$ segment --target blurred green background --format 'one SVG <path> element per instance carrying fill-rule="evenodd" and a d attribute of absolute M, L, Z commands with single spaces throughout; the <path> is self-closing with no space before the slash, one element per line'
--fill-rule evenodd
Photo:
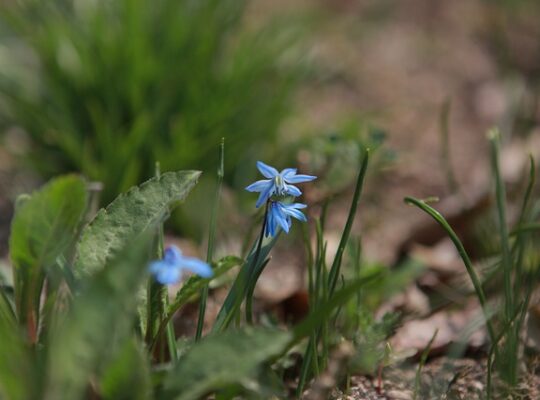
<path fill-rule="evenodd" d="M 274 20 L 248 26 L 244 22 L 246 2 L 241 0 L 157 0 L 74 1 L 73 0 L 4 2 L 1 9 L 0 84 L 0 118 L 3 131 L 23 132 L 31 140 L 27 159 L 44 179 L 68 171 L 82 171 L 88 178 L 105 183 L 102 201 L 105 205 L 119 193 L 153 175 L 156 161 L 160 161 L 162 170 L 197 169 L 214 171 L 217 166 L 217 151 L 221 136 L 227 139 L 226 178 L 230 183 L 237 172 L 242 172 L 243 160 L 251 161 L 269 154 L 268 143 L 275 143 L 277 129 L 289 110 L 291 95 L 301 76 L 298 47 L 303 24 Z"/>
<path fill-rule="evenodd" d="M 457 0 L 453 1 L 411 0 L 408 5 L 396 0 L 367 1 L 363 0 L 221 0 L 48 0 L 0 1 L 0 151 L 9 151 L 41 180 L 66 172 L 79 171 L 90 179 L 103 182 L 102 206 L 130 187 L 152 176 L 158 160 L 162 170 L 199 169 L 206 174 L 175 223 L 186 233 L 200 235 L 202 212 L 212 193 L 220 139 L 226 137 L 225 180 L 236 196 L 247 183 L 256 178 L 255 161 L 260 158 L 279 167 L 294 165 L 320 176 L 315 200 L 345 192 L 353 180 L 362 147 L 384 148 L 371 174 L 377 182 L 378 201 L 384 198 L 389 209 L 418 186 L 429 195 L 446 191 L 439 148 L 440 140 L 437 124 L 442 102 L 451 99 L 450 139 L 457 179 L 466 184 L 478 155 L 486 155 L 484 133 L 492 125 L 500 125 L 504 135 L 526 136 L 538 127 L 540 71 L 540 2 L 533 0 Z M 391 165 L 392 171 L 379 177 L 376 170 Z"/>

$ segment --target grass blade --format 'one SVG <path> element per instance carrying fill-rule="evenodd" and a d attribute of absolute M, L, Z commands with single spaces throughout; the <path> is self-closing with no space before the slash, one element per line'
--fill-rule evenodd
<path fill-rule="evenodd" d="M 431 350 L 431 347 L 438 333 L 438 327 L 434 332 L 426 347 L 422 353 L 418 366 L 416 373 L 413 400 L 416 400 L 417 398 L 420 387 L 421 371 L 427 360 L 428 355 Z"/>
<path fill-rule="evenodd" d="M 368 165 L 369 157 L 369 150 L 367 149 L 363 153 L 363 158 L 359 174 L 357 180 L 354 194 L 349 213 L 343 233 L 329 274 L 329 296 L 332 296 L 340 275 L 340 268 L 341 266 L 343 253 L 348 242 L 361 194 L 364 180 Z"/>
<path fill-rule="evenodd" d="M 500 135 L 498 130 L 494 129 L 489 132 L 491 162 L 495 183 L 498 220 L 502 256 L 501 263 L 503 269 L 504 277 L 505 309 L 506 321 L 512 320 L 513 308 L 513 297 L 512 280 L 511 276 L 512 272 L 512 263 L 506 217 L 506 195 L 505 188 L 501 175 L 499 157 L 499 149 Z"/>
<path fill-rule="evenodd" d="M 483 311 L 486 320 L 486 324 L 490 338 L 493 341 L 495 337 L 495 332 L 491 323 L 487 306 L 486 297 L 477 274 L 467 253 L 461 241 L 445 219 L 440 213 L 423 201 L 412 197 L 407 197 L 403 200 L 408 204 L 414 205 L 432 217 L 446 232 L 452 241 L 464 263 Z"/>
<path fill-rule="evenodd" d="M 222 184 L 224 176 L 224 138 L 222 138 L 220 146 L 219 165 L 217 175 L 217 185 L 210 221 L 208 242 L 207 255 L 207 262 L 212 264 L 215 244 L 216 223 Z M 196 340 L 201 339 L 206 310 L 206 306 L 208 294 L 208 284 L 202 288 L 201 294 L 197 327 L 196 334 Z"/>

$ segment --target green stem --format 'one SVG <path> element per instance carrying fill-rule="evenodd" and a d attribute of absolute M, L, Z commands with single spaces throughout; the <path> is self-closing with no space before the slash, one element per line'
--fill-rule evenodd
<path fill-rule="evenodd" d="M 413 400 L 416 400 L 420 389 L 421 373 L 422 369 L 426 362 L 433 343 L 438 333 L 438 328 L 436 328 L 431 338 L 426 347 L 422 353 L 416 373 Z"/>
<path fill-rule="evenodd" d="M 165 317 L 164 308 L 168 301 L 168 292 L 166 287 L 153 279 L 149 278 L 147 284 L 147 313 L 145 342 L 151 350 L 157 362 L 165 362 L 165 352 L 168 348 L 171 359 L 175 359 L 177 355 L 176 340 L 172 323 Z M 157 229 L 155 241 L 155 248 L 156 256 L 159 260 L 163 257 L 164 249 L 164 234 L 162 223 Z M 161 175 L 159 162 L 155 163 L 155 176 L 159 179 Z M 155 329 L 169 323 L 172 324 L 166 329 Z"/>
<path fill-rule="evenodd" d="M 246 294 L 246 321 L 249 325 L 253 323 L 252 312 L 253 296 L 256 284 L 263 270 L 270 260 L 268 259 L 263 262 L 262 267 L 255 271 L 251 277 L 251 281 L 248 285 L 248 288 Z"/>
<path fill-rule="evenodd" d="M 499 223 L 499 229 L 502 254 L 501 262 L 503 270 L 504 277 L 505 311 L 506 321 L 512 320 L 513 310 L 513 294 L 511 272 L 512 274 L 512 264 L 506 218 L 506 196 L 505 189 L 500 170 L 499 155 L 499 146 L 500 134 L 496 129 L 490 131 L 489 136 L 491 147 L 491 159 L 495 182 L 497 207 Z"/>
<path fill-rule="evenodd" d="M 528 213 L 529 204 L 533 191 L 536 178 L 536 169 L 533 157 L 530 154 L 529 159 L 530 163 L 529 174 L 529 179 L 527 187 L 521 208 L 518 223 L 518 227 L 526 227 L 529 225 L 525 223 Z M 515 244 L 517 248 L 516 273 L 516 276 L 514 284 L 514 292 L 518 293 L 523 283 L 522 277 L 523 273 L 523 262 L 525 251 L 525 237 L 524 233 L 528 230 L 523 231 L 520 229 L 517 233 Z M 540 224 L 537 224 L 537 228 L 540 229 Z"/>
<path fill-rule="evenodd" d="M 169 319 L 166 324 L 166 332 L 167 342 L 169 350 L 170 358 L 173 363 L 178 361 L 178 351 L 176 341 L 176 337 L 173 322 Z M 165 305 L 168 306 L 169 300 L 168 302 L 168 295 L 165 300 Z M 165 318 L 167 317 L 162 317 Z M 163 324 L 163 319 L 162 322 Z"/>
<path fill-rule="evenodd" d="M 309 228 L 307 224 L 302 225 L 302 230 L 303 236 L 304 246 L 306 250 L 307 260 L 308 284 L 308 291 L 310 302 L 312 301 L 314 293 L 314 262 L 313 253 L 310 241 Z"/>
<path fill-rule="evenodd" d="M 515 229 L 510 232 L 510 236 L 517 236 L 523 233 L 529 233 L 533 232 L 540 231 L 540 223 L 525 223 L 527 224 L 518 225 Z"/>
<path fill-rule="evenodd" d="M 497 348 L 499 343 L 505 335 L 510 329 L 512 324 L 522 313 L 523 307 L 526 307 L 529 299 L 526 299 L 522 304 L 513 317 L 508 321 L 506 321 L 500 332 L 498 334 L 492 341 L 488 355 L 487 366 L 487 399 L 490 400 L 491 399 L 492 385 L 492 378 L 493 358 L 497 353 Z"/>
<path fill-rule="evenodd" d="M 214 253 L 216 230 L 218 209 L 224 175 L 224 137 L 221 140 L 219 151 L 219 165 L 217 173 L 217 185 L 210 220 L 207 253 L 206 261 L 210 264 L 213 260 L 213 255 Z M 195 337 L 196 341 L 200 340 L 204 326 L 204 322 L 209 289 L 208 284 L 202 287 L 199 308 L 199 313 L 196 333 Z"/>
<path fill-rule="evenodd" d="M 246 321 L 248 324 L 252 324 L 252 298 L 255 286 L 258 279 L 260 275 L 264 269 L 265 264 L 257 271 L 253 271 L 248 275 L 246 291 Z M 269 209 L 270 200 L 267 200 L 265 207 L 265 211 L 262 225 L 261 230 L 258 241 L 254 259 L 254 267 L 258 264 L 259 259 L 266 228 Z"/>
<path fill-rule="evenodd" d="M 444 102 L 441 111 L 439 123 L 442 137 L 442 151 L 441 157 L 446 175 L 447 183 L 451 193 L 456 193 L 459 189 L 454 173 L 451 160 L 449 126 L 449 120 L 451 105 L 451 101 L 448 97 Z"/>

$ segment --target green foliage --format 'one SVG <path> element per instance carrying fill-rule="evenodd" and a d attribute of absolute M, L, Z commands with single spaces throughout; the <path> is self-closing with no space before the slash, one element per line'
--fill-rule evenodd
<path fill-rule="evenodd" d="M 138 306 L 137 295 L 146 279 L 146 271 L 149 259 L 156 257 L 152 252 L 155 235 L 172 205 L 185 197 L 197 181 L 200 172 L 184 171 L 165 174 L 149 181 L 121 196 L 105 210 L 101 210 L 92 223 L 85 228 L 78 244 L 77 263 L 72 265 L 81 222 L 86 209 L 87 197 L 85 182 L 77 176 L 67 176 L 55 179 L 38 191 L 19 200 L 13 221 L 10 248 L 16 278 L 14 290 L 17 308 L 13 308 L 3 287 L 0 298 L 0 393 L 14 399 L 39 398 L 85 398 L 89 390 L 101 394 L 105 398 L 147 398 L 151 395 L 150 372 L 147 356 L 141 353 L 140 343 L 133 335 Z M 77 266 L 84 272 L 73 298 L 69 294 L 71 270 Z M 44 302 L 41 293 L 45 281 L 47 289 Z M 99 382 L 98 386 L 89 389 L 90 381 Z M 40 319 L 39 310 L 44 310 L 44 317 Z M 36 348 L 39 328 L 40 342 Z M 28 297 L 33 303 L 24 302 Z"/>
<path fill-rule="evenodd" d="M 136 340 L 126 341 L 115 356 L 112 362 L 104 370 L 100 386 L 101 394 L 105 400 L 141 400 L 151 398 L 150 365 L 144 350 Z"/>
<path fill-rule="evenodd" d="M 17 310 L 21 324 L 28 327 L 29 335 L 34 336 L 39 325 L 40 298 L 45 274 L 52 274 L 58 257 L 62 256 L 75 243 L 77 230 L 86 207 L 87 196 L 84 181 L 78 176 L 66 176 L 54 180 L 18 204 L 15 216 L 12 223 L 10 241 L 10 253 L 15 275 L 15 297 Z"/>
<path fill-rule="evenodd" d="M 209 280 L 196 276 L 191 276 L 184 284 L 177 294 L 174 301 L 168 307 L 169 313 L 175 312 L 184 305 L 192 298 L 206 285 L 207 285 Z M 213 268 L 214 274 L 212 278 L 213 279 L 220 277 L 231 269 L 242 264 L 243 260 L 234 256 L 228 256 L 215 263 L 215 267 Z"/>
<path fill-rule="evenodd" d="M 177 293 L 174 300 L 166 307 L 164 319 L 160 323 L 155 336 L 152 341 L 152 345 L 155 345 L 157 340 L 165 329 L 167 324 L 171 321 L 175 313 L 181 309 L 186 304 L 194 298 L 204 288 L 209 285 L 209 281 L 217 279 L 221 277 L 230 270 L 235 267 L 242 264 L 243 260 L 237 257 L 231 256 L 227 256 L 212 264 L 214 274 L 212 278 L 206 279 L 196 276 L 192 276 L 185 282 Z"/>
<path fill-rule="evenodd" d="M 333 317 L 340 307 L 344 305 L 351 297 L 368 284 L 380 277 L 380 273 L 376 271 L 367 274 L 360 278 L 353 280 L 335 292 L 335 294 L 329 299 L 325 301 L 321 301 L 316 310 L 311 313 L 300 323 L 294 328 L 294 334 L 295 340 L 299 340 L 309 335 L 312 331 L 317 329 L 323 323 Z"/>
<path fill-rule="evenodd" d="M 401 292 L 416 280 L 425 270 L 425 266 L 417 261 L 408 259 L 393 268 L 389 268 L 383 264 L 367 265 L 363 265 L 363 273 L 379 271 L 381 278 L 372 284 L 366 286 L 362 293 L 362 302 L 363 306 L 370 311 L 375 311 L 384 301 Z"/>
<path fill-rule="evenodd" d="M 105 209 L 100 210 L 94 219 L 83 231 L 81 240 L 77 247 L 77 259 L 73 272 L 80 277 L 92 274 L 101 269 L 116 252 L 124 248 L 127 242 L 134 234 L 142 232 L 149 226 L 154 226 L 163 221 L 169 213 L 172 206 L 179 201 L 184 199 L 197 182 L 200 172 L 194 171 L 180 171 L 167 173 L 151 179 L 139 186 L 120 196 Z"/>
<path fill-rule="evenodd" d="M 350 237 L 368 165 L 367 149 L 362 160 L 348 217 L 333 262 L 327 266 L 324 226 L 327 207 L 323 206 L 321 219 L 316 221 L 316 245 L 313 251 L 306 228 L 310 313 L 304 320 L 287 330 L 253 327 L 251 301 L 257 280 L 267 263 L 278 237 L 266 238 L 261 234 L 246 259 L 229 256 L 212 263 L 214 275 L 211 279 L 192 277 L 185 281 L 171 302 L 167 289 L 147 274 L 148 262 L 163 253 L 163 223 L 174 205 L 185 198 L 197 182 L 200 173 L 196 171 L 169 172 L 151 179 L 117 198 L 85 227 L 81 226 L 87 206 L 87 192 L 84 179 L 73 175 L 57 178 L 32 195 L 21 197 L 17 203 L 10 244 L 15 277 L 13 295 L 7 284 L 0 288 L 0 395 L 14 400 L 31 398 L 176 399 L 196 399 L 213 393 L 219 399 L 241 395 L 268 396 L 280 388 L 288 357 L 307 342 L 298 380 L 297 393 L 301 394 L 307 382 L 328 369 L 332 347 L 343 340 L 354 344 L 355 352 L 348 361 L 348 372 L 370 373 L 398 358 L 386 343 L 401 318 L 398 314 L 387 314 L 380 320 L 375 320 L 373 311 L 386 297 L 397 293 L 417 277 L 423 266 L 408 260 L 396 271 L 362 262 L 361 239 Z M 491 135 L 499 243 L 499 259 L 493 268 L 499 270 L 504 282 L 501 310 L 494 310 L 486 294 L 485 285 L 459 239 L 442 215 L 424 201 L 412 198 L 405 200 L 426 212 L 448 233 L 464 262 L 483 310 L 492 343 L 488 358 L 488 397 L 492 391 L 491 378 L 493 366 L 511 386 L 518 381 L 519 338 L 538 272 L 530 268 L 527 251 L 538 228 L 536 221 L 539 213 L 531 208 L 536 166 L 531 158 L 529 181 L 514 230 L 506 226 L 506 197 L 499 167 L 498 134 Z M 197 340 L 177 340 L 172 319 L 178 310 L 210 287 L 211 281 L 242 265 L 227 295 L 208 336 L 202 338 L 203 322 L 199 323 Z M 140 295 L 150 286 L 159 305 L 153 312 L 137 312 L 151 308 L 150 299 Z M 240 311 L 245 300 L 246 319 L 242 319 Z M 214 243 L 212 238 L 208 255 L 210 260 Z"/>
<path fill-rule="evenodd" d="M 105 399 L 188 398 L 196 398 L 206 393 L 222 389 L 236 393 L 251 378 L 258 378 L 259 366 L 282 354 L 292 342 L 293 333 L 264 329 L 248 329 L 222 332 L 203 339 L 182 353 L 180 361 L 174 357 L 172 365 L 161 364 L 161 372 L 152 370 L 149 362 L 164 362 L 155 358 L 153 343 L 144 353 L 140 332 L 133 328 L 142 325 L 137 312 L 144 300 L 139 296 L 147 277 L 146 271 L 149 260 L 155 257 L 155 243 L 160 227 L 173 204 L 184 198 L 197 181 L 199 172 L 185 171 L 163 174 L 118 197 L 107 209 L 101 210 L 90 224 L 83 229 L 77 246 L 76 261 L 72 262 L 81 219 L 86 208 L 86 193 L 84 181 L 74 176 L 59 178 L 19 203 L 13 223 L 12 250 L 15 268 L 37 265 L 40 269 L 42 282 L 55 283 L 55 293 L 47 292 L 47 302 L 43 304 L 37 296 L 36 306 L 47 310 L 47 319 L 34 321 L 44 331 L 39 346 L 34 346 L 34 337 L 25 334 L 17 322 L 26 311 L 14 310 L 5 292 L 0 292 L 0 394 L 15 399 L 38 398 L 61 398 L 80 399 L 95 395 Z M 156 339 L 177 310 L 209 283 L 210 279 L 191 277 L 182 287 L 163 315 L 159 313 L 152 316 L 151 324 L 161 326 Z M 240 258 L 229 256 L 214 264 L 214 279 L 243 262 Z M 247 259 L 255 269 L 264 267 L 258 257 L 266 258 L 271 247 L 266 245 Z M 77 290 L 70 292 L 70 274 L 56 274 L 56 266 L 65 271 L 79 267 Z M 23 273 L 20 278 L 22 287 L 27 287 L 32 275 Z M 28 380 L 32 383 L 26 386 L 20 383 Z"/>
<path fill-rule="evenodd" d="M 287 332 L 263 329 L 248 328 L 238 331 L 230 330 L 217 335 L 212 335 L 203 339 L 192 347 L 180 360 L 164 381 L 164 398 L 181 400 L 198 399 L 203 395 L 212 391 L 224 388 L 234 383 L 242 383 L 250 377 L 254 377 L 259 366 L 270 358 L 279 355 L 285 350 L 291 339 L 291 334 Z"/>
<path fill-rule="evenodd" d="M 271 250 L 277 241 L 279 234 L 274 237 L 264 238 L 260 243 L 260 248 L 256 243 L 253 247 L 241 268 L 222 306 L 219 311 L 213 326 L 213 331 L 216 332 L 226 329 L 232 320 L 237 314 L 243 300 L 249 295 L 250 289 L 254 284 L 267 263 L 267 258 Z"/>
<path fill-rule="evenodd" d="M 489 137 L 491 149 L 491 163 L 494 185 L 495 209 L 497 216 L 497 231 L 499 246 L 496 267 L 503 277 L 502 281 L 503 285 L 501 306 L 492 310 L 493 305 L 488 303 L 483 283 L 461 241 L 455 232 L 442 215 L 424 201 L 407 197 L 404 201 L 416 206 L 432 217 L 446 232 L 454 244 L 464 263 L 483 311 L 487 329 L 491 340 L 491 348 L 488 360 L 488 372 L 491 372 L 492 362 L 493 357 L 501 378 L 511 387 L 515 386 L 519 380 L 518 360 L 520 356 L 519 341 L 534 284 L 538 280 L 537 276 L 526 268 L 525 251 L 530 240 L 531 231 L 519 229 L 523 226 L 528 226 L 533 222 L 530 203 L 535 181 L 535 163 L 531 156 L 530 163 L 529 181 L 521 207 L 517 223 L 517 229 L 514 229 L 515 240 L 513 240 L 512 230 L 508 228 L 506 194 L 500 170 L 499 151 L 500 134 L 496 129 L 489 131 Z M 488 398 L 491 398 L 491 374 L 488 373 Z"/>
<path fill-rule="evenodd" d="M 307 163 L 309 171 L 317 171 L 319 178 L 317 182 L 318 188 L 325 191 L 328 196 L 335 195 L 347 190 L 354 184 L 357 177 L 356 173 L 361 166 L 362 156 L 367 148 L 370 152 L 370 170 L 371 176 L 377 175 L 378 172 L 392 164 L 397 156 L 392 150 L 385 146 L 387 135 L 385 131 L 370 125 L 365 121 L 357 119 L 347 119 L 334 131 L 327 131 L 316 134 L 311 133 L 298 142 L 294 150 L 308 153 Z"/>
<path fill-rule="evenodd" d="M 2 4 L 0 9 L 1 27 L 6 33 L 5 53 L 8 67 L 0 72 L 1 118 L 7 126 L 22 128 L 31 138 L 32 161 L 38 172 L 48 176 L 74 170 L 81 171 L 91 179 L 105 182 L 104 203 L 108 203 L 120 192 L 153 175 L 154 161 L 159 160 L 164 170 L 192 167 L 207 170 L 216 164 L 215 146 L 222 137 L 227 137 L 229 160 L 225 166 L 228 179 L 232 179 L 239 161 L 254 150 L 263 154 L 266 143 L 274 143 L 278 126 L 289 111 L 289 99 L 298 77 L 294 59 L 300 23 L 274 22 L 258 27 L 244 28 L 243 19 L 246 4 L 245 0 L 100 0 L 94 1 L 52 0 L 46 2 L 28 0 Z"/>
<path fill-rule="evenodd" d="M 90 377 L 101 373 L 104 367 L 114 354 L 119 352 L 132 335 L 131 330 L 136 312 L 136 304 L 133 300 L 146 276 L 145 271 L 149 257 L 149 235 L 141 235 L 137 240 L 127 240 L 126 245 L 112 260 L 107 262 L 107 266 L 89 278 L 83 291 L 75 298 L 67 315 L 58 315 L 49 337 L 48 360 L 47 364 L 48 378 L 45 390 L 49 398 L 64 398 L 77 399 L 83 396 Z M 150 225 L 149 229 L 155 228 Z"/>
<path fill-rule="evenodd" d="M 388 313 L 383 316 L 380 321 L 376 321 L 373 317 L 372 313 L 365 310 L 360 310 L 358 314 L 358 327 L 352 339 L 356 349 L 355 354 L 351 361 L 351 372 L 361 373 L 374 374 L 378 367 L 385 361 L 384 358 L 388 356 L 387 351 L 387 340 L 394 331 L 396 326 L 399 321 L 399 315 L 392 313 Z"/>
<path fill-rule="evenodd" d="M 17 323 L 14 312 L 7 300 L 2 292 L 0 292 L 0 398 L 7 398 L 15 400 L 23 400 L 31 398 L 34 393 L 34 387 L 35 378 L 31 355 L 24 342 L 22 333 Z M 29 384 L 21 384 L 21 382 L 29 382 Z"/>
<path fill-rule="evenodd" d="M 327 271 L 326 260 L 326 244 L 323 239 L 324 216 L 327 212 L 323 210 L 323 217 L 317 226 L 317 245 L 315 262 L 315 279 L 312 271 L 309 280 L 311 307 L 319 308 L 322 304 L 331 305 L 337 298 L 336 290 L 338 281 L 342 277 L 342 285 L 346 288 L 341 271 L 344 253 L 351 233 L 352 225 L 355 219 L 369 161 L 369 149 L 365 148 L 363 153 L 355 188 L 348 215 L 331 267 Z M 342 303 L 337 302 L 329 311 L 328 318 L 320 320 L 318 324 L 311 329 L 311 336 L 304 357 L 301 369 L 299 382 L 296 391 L 297 397 L 302 394 L 305 383 L 310 372 L 316 376 L 319 372 L 317 348 L 320 341 L 323 349 L 320 359 L 323 365 L 327 363 L 328 354 L 330 322 L 339 314 Z M 365 283 L 361 277 L 355 281 L 361 285 Z M 360 285 L 355 289 L 360 291 Z"/>

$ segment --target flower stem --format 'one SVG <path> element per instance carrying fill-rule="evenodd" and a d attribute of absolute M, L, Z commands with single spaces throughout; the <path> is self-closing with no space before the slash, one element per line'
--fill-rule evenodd
<path fill-rule="evenodd" d="M 250 271 L 249 277 L 247 281 L 246 294 L 246 305 L 245 309 L 246 317 L 246 322 L 251 325 L 253 321 L 252 310 L 252 299 L 255 286 L 258 279 L 264 267 L 259 270 L 259 272 L 254 275 Z M 265 211 L 261 230 L 258 241 L 254 259 L 254 265 L 258 264 L 266 227 L 267 223 L 267 218 L 269 210 L 269 206 L 270 200 L 267 200 L 265 207 Z"/>

